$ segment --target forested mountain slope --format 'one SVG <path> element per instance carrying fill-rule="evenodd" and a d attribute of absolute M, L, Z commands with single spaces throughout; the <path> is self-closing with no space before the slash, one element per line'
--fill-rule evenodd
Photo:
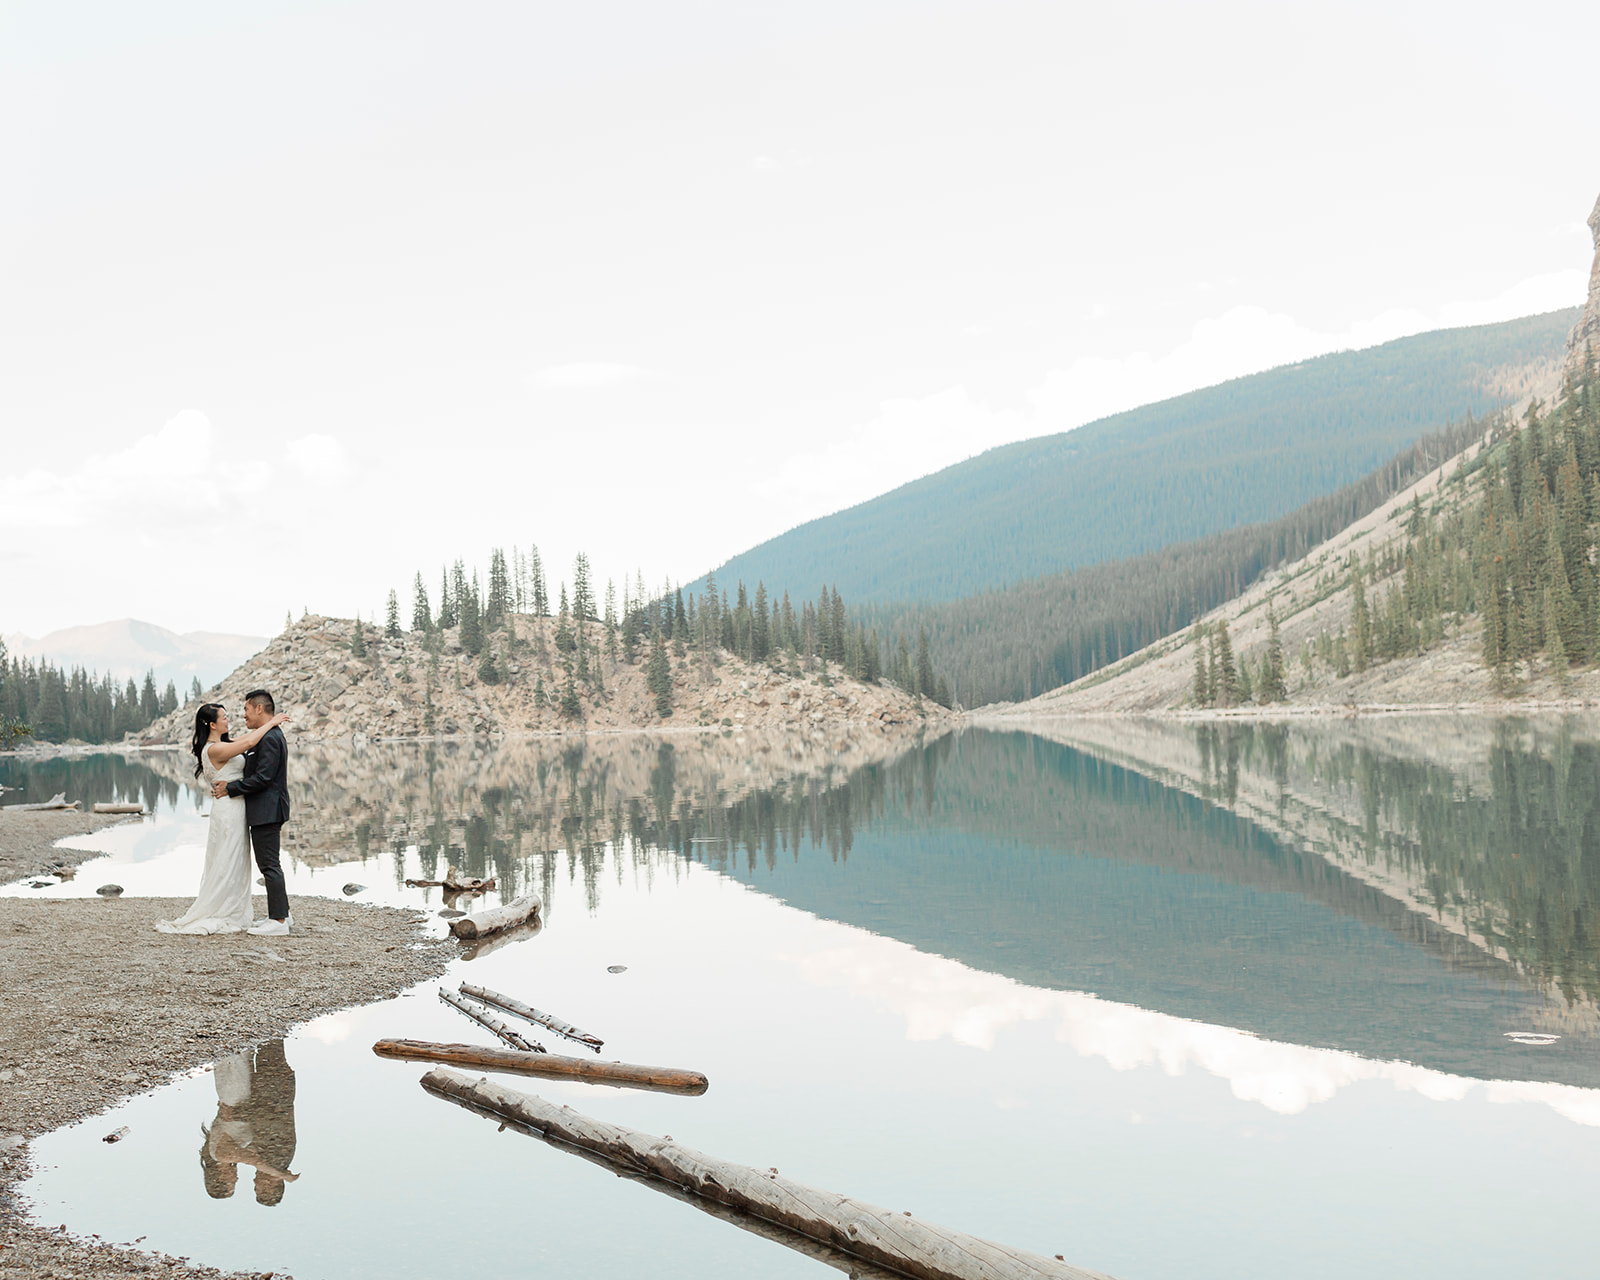
<path fill-rule="evenodd" d="M 825 575 L 845 596 L 859 603 L 950 600 L 1071 568 L 1139 554 L 1283 514 L 1365 475 L 1426 431 L 1515 400 L 1558 368 L 1577 308 L 1495 325 L 1437 331 L 1362 351 L 1333 354 L 1236 380 L 1092 423 L 1076 430 L 997 448 L 847 510 L 806 524 L 731 559 L 715 571 L 717 580 L 808 592 Z"/>

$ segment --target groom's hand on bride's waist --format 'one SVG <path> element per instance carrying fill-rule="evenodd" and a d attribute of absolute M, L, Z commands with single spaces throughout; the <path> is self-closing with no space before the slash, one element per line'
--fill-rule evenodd
<path fill-rule="evenodd" d="M 218 799 L 227 797 L 227 782 L 219 781 L 213 784 L 212 792 L 213 798 Z"/>

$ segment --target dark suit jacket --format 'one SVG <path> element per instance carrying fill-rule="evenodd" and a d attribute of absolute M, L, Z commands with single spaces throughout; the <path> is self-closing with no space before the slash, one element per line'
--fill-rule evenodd
<path fill-rule="evenodd" d="M 291 814 L 287 786 L 287 750 L 285 740 L 279 728 L 274 726 L 253 749 L 244 752 L 244 771 L 243 778 L 227 783 L 227 795 L 245 797 L 247 824 L 252 827 L 286 822 Z"/>

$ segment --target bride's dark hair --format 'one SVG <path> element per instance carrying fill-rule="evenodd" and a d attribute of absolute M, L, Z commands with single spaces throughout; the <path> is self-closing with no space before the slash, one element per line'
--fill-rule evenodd
<path fill-rule="evenodd" d="M 213 703 L 205 703 L 197 710 L 192 743 L 192 752 L 196 760 L 195 777 L 200 778 L 203 772 L 203 759 L 202 754 L 209 740 L 210 731 L 223 708 L 221 704 Z M 229 734 L 223 734 L 222 741 L 231 741 Z"/>

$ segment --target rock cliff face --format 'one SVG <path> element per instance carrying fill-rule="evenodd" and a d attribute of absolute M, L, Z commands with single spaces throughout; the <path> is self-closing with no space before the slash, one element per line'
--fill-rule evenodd
<path fill-rule="evenodd" d="M 1569 337 L 1567 358 L 1564 373 L 1570 379 L 1580 371 L 1588 349 L 1592 346 L 1597 357 L 1600 358 L 1600 198 L 1588 220 L 1594 240 L 1596 250 L 1591 273 L 1587 302 L 1582 316 Z"/>
<path fill-rule="evenodd" d="M 386 639 L 378 628 L 366 627 L 366 656 L 352 654 L 353 622 L 310 615 L 299 621 L 203 696 L 238 714 L 246 691 L 264 687 L 293 719 L 295 733 L 306 740 L 454 737 L 642 729 L 772 729 L 815 735 L 847 727 L 868 729 L 887 739 L 950 719 L 951 713 L 889 684 L 869 685 L 834 674 L 823 684 L 820 672 L 780 671 L 721 652 L 713 663 L 691 652 L 670 658 L 672 712 L 658 716 L 646 674 L 647 653 L 632 663 L 609 655 L 602 626 L 587 623 L 587 662 L 599 679 L 571 683 L 579 701 L 577 713 L 560 707 L 574 655 L 557 650 L 555 621 L 518 615 L 511 630 L 490 636 L 494 680 L 484 679 L 482 660 L 463 651 L 457 631 L 441 631 L 430 648 L 414 633 Z M 196 706 L 190 703 L 140 733 L 140 743 L 188 745 Z"/>

